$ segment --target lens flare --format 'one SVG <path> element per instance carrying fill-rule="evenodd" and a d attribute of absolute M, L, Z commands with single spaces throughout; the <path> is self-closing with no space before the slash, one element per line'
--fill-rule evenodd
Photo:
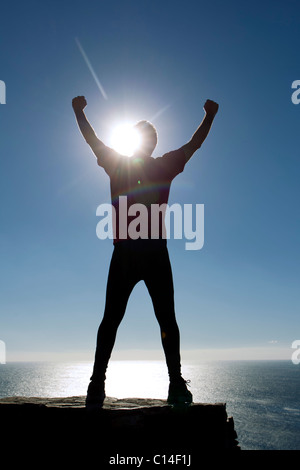
<path fill-rule="evenodd" d="M 85 61 L 87 66 L 91 73 L 104 99 L 107 100 L 107 95 L 92 66 L 87 55 L 84 50 L 81 44 L 77 38 L 75 38 L 75 40 L 80 51 Z"/>
<path fill-rule="evenodd" d="M 141 138 L 140 133 L 130 124 L 124 123 L 119 125 L 114 128 L 111 134 L 110 140 L 110 144 L 112 148 L 123 155 L 130 157 L 137 151 L 141 143 Z"/>

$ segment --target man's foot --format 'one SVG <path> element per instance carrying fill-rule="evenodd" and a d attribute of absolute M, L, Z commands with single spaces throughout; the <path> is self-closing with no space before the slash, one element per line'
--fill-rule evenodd
<path fill-rule="evenodd" d="M 91 381 L 88 387 L 85 405 L 86 405 L 86 409 L 89 411 L 95 411 L 99 410 L 102 408 L 105 397 L 106 397 L 104 388 L 104 384 L 101 385 L 95 384 Z"/>
<path fill-rule="evenodd" d="M 191 404 L 193 400 L 192 394 L 187 388 L 187 384 L 189 384 L 189 381 L 186 381 L 181 377 L 175 380 L 170 380 L 169 390 L 167 402 L 171 405 L 187 404 Z"/>

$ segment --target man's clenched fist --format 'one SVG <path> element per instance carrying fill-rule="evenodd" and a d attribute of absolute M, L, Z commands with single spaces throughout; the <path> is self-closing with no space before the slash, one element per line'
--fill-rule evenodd
<path fill-rule="evenodd" d="M 74 111 L 79 110 L 83 110 L 87 104 L 86 100 L 84 96 L 78 96 L 74 98 L 73 97 L 72 104 Z"/>
<path fill-rule="evenodd" d="M 217 113 L 219 106 L 216 102 L 213 101 L 208 99 L 205 103 L 204 105 L 204 109 L 207 114 L 211 115 L 215 115 Z"/>

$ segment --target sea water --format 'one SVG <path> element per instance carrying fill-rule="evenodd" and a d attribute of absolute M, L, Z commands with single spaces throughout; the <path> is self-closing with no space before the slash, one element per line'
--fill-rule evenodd
<path fill-rule="evenodd" d="M 207 403 L 226 403 L 227 415 L 233 417 L 240 447 L 245 450 L 300 450 L 300 366 L 288 361 L 220 361 L 183 364 L 183 377 L 190 381 L 190 389 L 193 394 L 194 402 Z M 34 363 L 9 363 L 0 365 L 0 398 L 12 396 L 37 397 L 64 397 L 85 395 L 92 369 L 92 362 L 74 363 L 50 363 L 36 362 Z M 111 361 L 107 372 L 106 389 L 107 396 L 119 398 L 133 397 L 166 399 L 168 388 L 168 377 L 165 363 L 160 361 Z"/>

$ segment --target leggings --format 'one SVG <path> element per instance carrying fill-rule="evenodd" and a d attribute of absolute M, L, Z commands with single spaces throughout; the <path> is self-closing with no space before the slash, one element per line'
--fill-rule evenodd
<path fill-rule="evenodd" d="M 122 241 L 115 243 L 108 276 L 105 309 L 102 321 L 98 329 L 96 351 L 93 372 L 91 380 L 100 383 L 104 380 L 107 367 L 114 345 L 118 328 L 124 316 L 129 297 L 134 287 L 140 280 L 144 281 L 153 303 L 154 311 L 160 327 L 162 345 L 165 355 L 170 380 L 181 376 L 180 353 L 180 338 L 179 331 L 175 316 L 174 301 L 174 293 L 172 271 L 167 248 L 166 240 L 143 240 L 139 239 Z"/>

